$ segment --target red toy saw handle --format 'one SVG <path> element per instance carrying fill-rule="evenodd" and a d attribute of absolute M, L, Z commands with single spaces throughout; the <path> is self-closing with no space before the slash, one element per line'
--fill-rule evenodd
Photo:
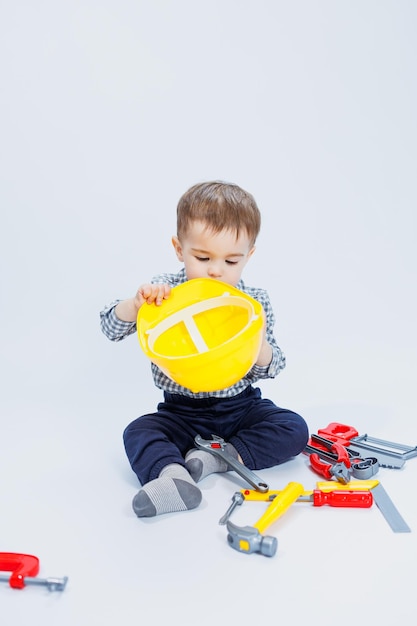
<path fill-rule="evenodd" d="M 26 585 L 24 579 L 26 576 L 33 577 L 37 575 L 39 571 L 39 560 L 36 556 L 14 553 L 0 552 L 0 571 L 11 571 L 12 573 L 9 582 L 10 586 L 14 588 L 21 589 Z"/>
<path fill-rule="evenodd" d="M 336 441 L 340 439 L 344 442 L 347 442 L 354 437 L 358 437 L 359 433 L 354 427 L 336 422 L 333 422 L 328 424 L 326 428 L 318 430 L 318 434 L 323 436 L 331 438 Z"/>

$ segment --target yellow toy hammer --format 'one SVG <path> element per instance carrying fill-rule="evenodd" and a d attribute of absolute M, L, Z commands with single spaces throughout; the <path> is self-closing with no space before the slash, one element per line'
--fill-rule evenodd
<path fill-rule="evenodd" d="M 263 536 L 262 533 L 288 509 L 304 492 L 304 488 L 300 483 L 290 482 L 285 489 L 278 493 L 259 520 L 252 526 L 239 527 L 228 520 L 227 524 L 228 534 L 227 538 L 229 545 L 240 552 L 248 553 L 258 552 L 265 556 L 274 556 L 276 552 L 278 543 L 276 538 L 271 536 Z"/>

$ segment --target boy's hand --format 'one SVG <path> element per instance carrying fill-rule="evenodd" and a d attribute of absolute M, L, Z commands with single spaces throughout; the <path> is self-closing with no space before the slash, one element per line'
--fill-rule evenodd
<path fill-rule="evenodd" d="M 266 338 L 266 315 L 264 309 L 262 309 L 263 325 L 263 339 L 260 351 L 257 359 L 256 364 L 260 366 L 265 366 L 269 365 L 272 359 L 272 349 Z"/>
<path fill-rule="evenodd" d="M 121 320 L 128 322 L 132 322 L 136 321 L 138 311 L 144 303 L 160 305 L 164 299 L 168 298 L 172 288 L 167 284 L 143 284 L 138 290 L 134 297 L 120 302 L 116 305 L 115 312 L 117 317 Z"/>
<path fill-rule="evenodd" d="M 145 303 L 150 304 L 154 303 L 158 306 L 161 305 L 163 300 L 168 298 L 170 294 L 171 290 L 170 285 L 166 284 L 145 284 L 140 286 L 135 296 L 134 301 L 137 311 Z"/>

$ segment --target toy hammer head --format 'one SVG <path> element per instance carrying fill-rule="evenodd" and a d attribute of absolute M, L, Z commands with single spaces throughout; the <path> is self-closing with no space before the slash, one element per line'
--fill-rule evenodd
<path fill-rule="evenodd" d="M 277 548 L 278 542 L 276 538 L 272 536 L 263 536 L 257 528 L 249 526 L 240 527 L 229 521 L 227 523 L 228 534 L 227 538 L 229 545 L 240 552 L 248 553 L 258 552 L 263 555 L 271 557 L 275 555 Z"/>

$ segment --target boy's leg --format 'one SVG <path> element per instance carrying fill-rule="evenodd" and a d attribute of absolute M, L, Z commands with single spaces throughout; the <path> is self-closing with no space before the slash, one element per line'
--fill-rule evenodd
<path fill-rule="evenodd" d="M 161 471 L 159 478 L 153 480 L 145 484 L 143 488 L 137 493 L 132 502 L 133 509 L 138 517 L 150 517 L 165 513 L 189 510 L 195 508 L 200 504 L 202 497 L 201 491 L 198 488 L 188 472 L 183 466 L 176 464 L 170 464 Z"/>
<path fill-rule="evenodd" d="M 301 453 L 308 441 L 308 428 L 304 419 L 295 412 L 276 406 L 271 400 L 262 398 L 260 389 L 250 387 L 236 397 L 219 400 L 209 422 L 200 431 L 201 436 L 210 438 L 213 433 L 218 435 L 228 442 L 228 450 L 252 471 L 276 466 Z M 222 460 L 206 451 L 192 450 L 186 456 L 186 463 L 191 475 L 197 482 L 212 472 L 227 471 L 217 462 Z"/>
<path fill-rule="evenodd" d="M 170 512 L 188 510 L 197 507 L 201 501 L 201 493 L 185 466 L 185 462 L 178 445 L 183 446 L 186 450 L 191 444 L 192 438 L 176 421 L 175 415 L 172 420 L 168 415 L 162 417 L 156 413 L 138 418 L 126 428 L 123 435 L 126 452 L 133 470 L 136 474 L 143 487 L 134 497 L 132 505 L 135 512 L 139 517 L 148 517 Z M 178 438 L 178 444 L 172 441 L 173 431 Z"/>
<path fill-rule="evenodd" d="M 216 456 L 205 450 L 193 448 L 186 454 L 185 458 L 186 466 L 191 476 L 195 482 L 198 482 L 210 474 L 215 473 L 221 473 L 230 470 L 228 465 L 221 457 Z M 225 447 L 226 452 L 238 460 L 239 455 L 231 443 L 227 443 Z"/>
<path fill-rule="evenodd" d="M 126 452 L 132 467 L 143 487 L 134 499 L 134 508 L 138 516 L 150 516 L 162 513 L 194 508 L 201 502 L 201 493 L 194 481 L 201 480 L 210 473 L 228 471 L 224 461 L 207 452 L 194 449 L 194 433 L 209 438 L 213 433 L 221 436 L 229 443 L 228 452 L 240 459 L 249 469 L 256 470 L 274 466 L 286 461 L 302 452 L 308 440 L 308 428 L 303 418 L 291 411 L 277 407 L 271 400 L 262 399 L 260 390 L 251 387 L 234 398 L 197 402 L 181 400 L 181 407 L 171 402 L 159 404 L 157 413 L 141 417 L 127 427 L 124 434 Z"/>
<path fill-rule="evenodd" d="M 259 397 L 248 403 L 248 410 L 246 416 L 242 419 L 239 429 L 227 440 L 234 446 L 243 462 L 250 470 L 258 470 L 275 466 L 285 462 L 301 453 L 307 444 L 309 435 L 308 427 L 304 419 L 295 412 L 276 406 L 271 400 L 262 398 L 259 389 L 254 389 L 259 393 Z"/>

